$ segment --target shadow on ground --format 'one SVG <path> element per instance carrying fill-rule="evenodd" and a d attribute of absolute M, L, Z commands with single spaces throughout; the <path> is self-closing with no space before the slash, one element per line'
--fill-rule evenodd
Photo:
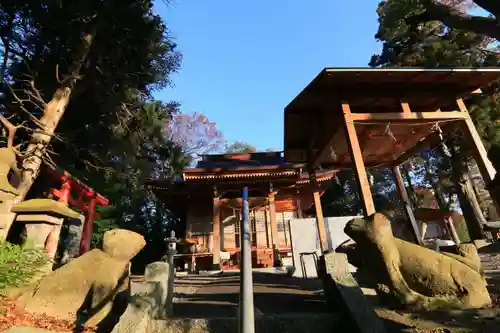
<path fill-rule="evenodd" d="M 254 304 L 257 309 L 264 314 L 291 313 L 324 313 L 329 312 L 321 292 L 321 282 L 317 280 L 310 280 L 298 279 L 282 275 L 259 273 L 253 273 L 254 295 Z M 174 313 L 176 317 L 202 318 L 225 317 L 236 317 L 239 300 L 239 274 L 229 274 L 224 276 L 218 276 L 201 285 L 195 293 L 190 295 L 183 295 L 182 300 L 174 305 Z"/>
<path fill-rule="evenodd" d="M 263 316 L 259 319 L 257 332 L 271 332 L 266 327 L 272 327 L 278 332 L 290 327 L 298 329 L 289 332 L 310 332 L 309 327 L 306 331 L 301 325 L 308 323 L 314 326 L 320 325 L 326 319 L 330 328 L 332 328 L 329 316 L 333 318 L 345 318 L 344 314 L 332 310 L 325 301 L 323 294 L 321 281 L 317 279 L 300 279 L 282 275 L 263 273 L 253 273 L 254 289 L 254 305 Z M 201 320 L 211 318 L 208 322 L 205 332 L 236 332 L 235 328 L 239 299 L 239 273 L 226 274 L 216 276 L 192 277 L 187 278 L 192 282 L 200 281 L 199 288 L 194 294 L 178 294 L 180 301 L 174 305 L 174 316 L 182 322 L 186 318 L 197 318 Z M 443 333 L 447 332 L 458 333 L 472 332 L 495 333 L 500 332 L 500 319 L 496 319 L 499 312 L 495 309 L 476 311 L 448 311 L 418 312 L 390 309 L 379 306 L 377 295 L 365 295 L 367 299 L 374 307 L 376 312 L 383 321 L 389 333 L 403 332 L 436 333 Z M 351 332 L 350 324 L 343 319 L 337 319 L 335 323 L 335 328 L 332 332 Z M 491 285 L 492 290 L 498 290 L 500 279 L 500 273 L 489 275 L 488 280 Z M 212 318 L 226 318 L 220 321 Z M 192 321 L 186 325 L 192 325 Z M 257 314 L 256 319 L 261 315 Z"/>

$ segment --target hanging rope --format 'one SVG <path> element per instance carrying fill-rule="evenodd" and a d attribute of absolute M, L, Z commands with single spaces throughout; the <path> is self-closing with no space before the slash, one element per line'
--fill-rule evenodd
<path fill-rule="evenodd" d="M 439 146 L 440 146 L 441 149 L 443 154 L 448 157 L 451 157 L 451 153 L 448 147 L 446 146 L 444 137 L 443 132 L 437 121 L 433 127 L 433 131 L 434 129 L 438 134 L 440 142 Z"/>
<path fill-rule="evenodd" d="M 375 181 L 373 174 L 370 173 L 369 176 L 369 181 L 371 186 L 375 185 L 374 184 L 374 179 Z"/>
<path fill-rule="evenodd" d="M 338 159 L 338 157 L 336 153 L 335 152 L 335 151 L 331 145 L 330 148 L 330 157 L 335 163 Z"/>
<path fill-rule="evenodd" d="M 334 175 L 334 176 L 336 183 L 336 184 L 340 186 L 341 185 L 340 180 L 337 174 Z"/>
<path fill-rule="evenodd" d="M 384 134 L 386 134 L 393 139 L 394 142 L 398 142 L 392 131 L 391 127 L 391 123 L 389 122 L 386 126 L 385 131 L 384 129 Z"/>

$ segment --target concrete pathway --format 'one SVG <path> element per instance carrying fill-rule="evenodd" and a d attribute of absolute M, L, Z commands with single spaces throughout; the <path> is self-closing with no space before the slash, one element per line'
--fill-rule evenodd
<path fill-rule="evenodd" d="M 254 294 L 254 304 L 260 313 L 272 315 L 285 314 L 324 313 L 328 312 L 321 291 L 321 282 L 316 279 L 312 280 L 296 279 L 284 275 L 260 273 L 254 272 L 253 276 Z M 177 301 L 174 305 L 174 316 L 182 318 L 236 317 L 239 299 L 239 274 L 224 273 L 218 276 L 192 277 L 178 278 L 176 282 L 185 289 L 190 284 L 192 293 L 182 294 L 180 287 L 177 291 Z"/>

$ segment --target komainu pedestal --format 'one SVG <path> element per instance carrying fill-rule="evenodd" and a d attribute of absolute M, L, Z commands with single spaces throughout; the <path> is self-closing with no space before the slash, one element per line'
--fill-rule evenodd
<path fill-rule="evenodd" d="M 23 223 L 25 226 L 27 242 L 31 247 L 44 249 L 49 260 L 53 260 L 57 250 L 61 228 L 65 218 L 78 218 L 80 214 L 72 210 L 63 203 L 48 199 L 31 199 L 12 206 L 11 211 L 17 214 L 15 223 Z"/>
<path fill-rule="evenodd" d="M 329 305 L 333 307 L 336 312 L 340 312 L 342 316 L 346 320 L 345 324 L 349 325 L 349 332 L 364 333 L 382 333 L 387 332 L 382 321 L 375 312 L 372 306 L 365 297 L 357 282 L 348 270 L 348 262 L 346 254 L 330 252 L 325 254 L 320 258 L 318 267 L 319 273 L 323 283 L 325 296 Z"/>
<path fill-rule="evenodd" d="M 114 318 L 119 318 L 127 306 L 130 291 L 129 274 L 129 261 L 147 244 L 142 236 L 132 231 L 120 229 L 114 229 L 104 233 L 102 249 L 94 249 L 82 255 L 44 277 L 34 286 L 17 299 L 17 305 L 31 313 L 44 314 L 61 319 L 74 321 L 76 316 L 78 324 L 94 325 L 99 324 L 108 327 L 113 323 Z M 118 315 L 107 316 L 111 313 Z"/>

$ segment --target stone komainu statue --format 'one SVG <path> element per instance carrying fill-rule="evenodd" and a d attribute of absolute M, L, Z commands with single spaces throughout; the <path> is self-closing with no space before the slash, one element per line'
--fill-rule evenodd
<path fill-rule="evenodd" d="M 436 251 L 393 237 L 391 226 L 385 215 L 377 213 L 369 217 L 355 219 L 347 223 L 344 231 L 356 242 L 356 246 L 350 250 L 346 251 L 350 262 L 358 268 L 358 273 L 371 283 L 383 300 L 407 307 L 422 309 L 451 308 L 480 308 L 490 306 L 491 300 L 484 280 L 480 273 L 480 264 L 477 251 L 472 244 L 464 244 L 463 256 Z"/>

